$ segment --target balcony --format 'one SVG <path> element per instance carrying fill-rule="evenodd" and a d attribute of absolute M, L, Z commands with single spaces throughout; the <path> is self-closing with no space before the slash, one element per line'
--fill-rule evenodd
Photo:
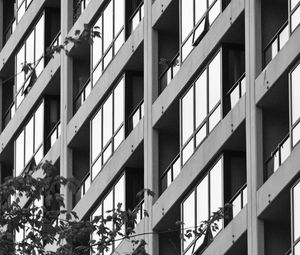
<path fill-rule="evenodd" d="M 230 89 L 227 93 L 226 96 L 230 101 L 230 109 L 231 109 L 237 104 L 239 100 L 246 92 L 246 85 L 245 72 L 238 80 Z"/>
<path fill-rule="evenodd" d="M 240 189 L 233 197 L 229 202 L 232 206 L 232 219 L 244 208 L 247 203 L 247 184 L 245 183 Z"/>
<path fill-rule="evenodd" d="M 175 179 L 178 175 L 179 174 L 181 169 L 180 164 L 180 154 L 178 154 L 167 168 L 163 173 L 160 178 L 160 183 L 161 193 L 163 193 Z"/>
<path fill-rule="evenodd" d="M 267 160 L 265 163 L 265 181 L 278 169 L 283 162 L 287 159 L 291 152 L 291 143 L 290 136 L 288 133 L 284 138 L 276 147 L 271 154 L 271 155 Z"/>
<path fill-rule="evenodd" d="M 88 172 L 86 176 L 84 177 L 75 193 L 73 197 L 73 207 L 75 207 L 75 206 L 86 193 L 90 187 L 91 183 L 90 173 Z"/>
<path fill-rule="evenodd" d="M 131 34 L 135 29 L 143 18 L 144 16 L 144 2 L 141 2 L 130 17 L 129 20 L 129 33 Z"/>
<path fill-rule="evenodd" d="M 8 26 L 5 31 L 4 34 L 3 41 L 4 39 L 3 44 L 4 44 L 8 41 L 10 37 L 15 30 L 17 25 L 16 19 L 14 17 L 13 19 Z"/>
<path fill-rule="evenodd" d="M 77 95 L 78 96 L 75 96 L 73 104 L 74 114 L 76 113 L 83 103 L 86 100 L 90 93 L 92 89 L 92 85 L 89 77 L 88 79 L 85 83 L 83 87 L 82 87 Z"/>
<path fill-rule="evenodd" d="M 130 131 L 134 129 L 140 120 L 143 118 L 144 114 L 144 100 L 142 100 L 136 107 L 131 114 L 130 114 L 128 118 L 129 120 L 128 126 Z"/>

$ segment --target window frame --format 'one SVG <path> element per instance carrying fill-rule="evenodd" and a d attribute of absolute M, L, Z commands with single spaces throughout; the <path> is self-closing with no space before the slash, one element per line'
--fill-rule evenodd
<path fill-rule="evenodd" d="M 200 73 L 193 80 L 184 93 L 180 98 L 179 106 L 180 118 L 179 117 L 180 125 L 180 149 L 181 167 L 185 165 L 185 164 L 193 154 L 201 145 L 205 140 L 208 136 L 215 128 L 223 118 L 223 78 L 222 80 L 223 74 L 223 51 L 222 47 L 215 52 L 209 60 L 203 67 Z M 209 95 L 210 91 L 209 86 L 209 68 L 210 64 L 214 61 L 218 54 L 220 54 L 220 99 L 216 105 L 209 111 Z M 182 108 L 182 100 L 185 96 L 192 88 L 193 92 L 193 132 L 187 139 L 183 144 L 183 128 L 182 121 L 183 123 L 182 116 L 183 113 Z M 207 114 L 206 115 L 200 124 L 196 128 L 196 83 L 201 76 L 206 71 L 206 106 L 207 106 L 206 110 Z M 220 119 L 216 125 L 210 130 L 209 120 L 212 115 L 217 111 L 220 106 Z M 193 152 L 185 162 L 183 160 L 183 153 L 184 149 L 188 146 L 192 139 L 193 141 Z M 198 133 L 205 125 L 206 135 L 197 146 L 197 141 L 196 137 Z"/>
<path fill-rule="evenodd" d="M 288 4 L 289 6 L 289 18 L 288 16 L 289 22 L 289 29 L 290 37 L 294 31 L 300 26 L 300 22 L 298 23 L 294 29 L 292 29 L 292 18 L 293 14 L 297 11 L 300 11 L 300 1 L 295 5 L 293 9 L 292 10 L 291 1 L 293 0 L 289 0 Z M 300 13 L 299 14 L 300 16 Z"/>
<path fill-rule="evenodd" d="M 300 245 L 300 234 L 299 232 L 299 236 L 295 241 L 294 221 L 294 216 L 295 218 L 294 209 L 294 188 L 298 186 L 298 184 L 300 188 L 300 179 L 298 179 L 293 185 L 290 190 L 290 194 L 291 210 L 291 236 L 292 250 L 292 254 L 295 254 L 295 247 L 298 245 Z"/>
<path fill-rule="evenodd" d="M 125 74 L 122 74 L 116 81 L 113 86 L 109 94 L 105 98 L 100 105 L 96 111 L 92 116 L 90 120 L 90 173 L 91 183 L 93 182 L 110 159 L 113 155 L 116 150 L 125 139 L 125 95 L 126 83 Z M 107 144 L 103 144 L 103 107 L 105 103 L 106 103 L 110 96 L 112 96 L 112 135 L 106 143 Z M 92 151 L 93 143 L 93 136 L 92 138 L 93 131 L 92 126 L 92 122 L 95 117 L 101 110 L 101 135 L 100 133 L 101 139 L 101 147 L 100 151 L 97 156 L 93 159 Z M 115 109 L 114 105 L 115 99 L 115 93 L 114 93 L 116 89 L 119 85 L 123 86 L 123 103 L 124 101 L 123 110 L 123 120 L 121 124 L 115 129 L 114 123 L 115 119 Z M 123 139 L 119 145 L 115 148 L 115 137 L 120 133 L 118 132 L 123 132 Z M 109 147 L 111 145 L 111 154 L 104 163 L 103 155 Z M 100 165 L 100 169 L 93 177 L 93 166 L 97 165 L 98 160 L 101 160 Z"/>
<path fill-rule="evenodd" d="M 204 172 L 199 181 L 197 181 L 196 185 L 193 186 L 192 190 L 187 193 L 189 194 L 185 195 L 185 196 L 180 205 L 180 214 L 181 220 L 183 223 L 184 217 L 184 210 L 183 206 L 184 202 L 188 199 L 191 194 L 194 193 L 194 224 L 195 224 L 194 228 L 200 227 L 198 226 L 197 225 L 197 191 L 198 187 L 201 183 L 207 176 L 208 180 L 208 185 L 207 189 L 208 193 L 208 206 L 207 204 L 208 212 L 208 216 L 210 217 L 212 212 L 211 211 L 211 176 L 211 172 L 217 164 L 221 161 L 221 172 L 222 188 L 221 186 L 222 194 L 221 198 L 222 204 L 223 207 L 224 205 L 224 155 L 222 154 L 216 158 L 213 163 L 213 164 L 208 167 L 207 170 L 203 170 L 202 172 Z M 197 241 L 200 237 L 196 238 L 194 237 L 190 244 L 189 244 L 185 250 L 184 249 L 184 241 L 185 240 L 181 239 L 181 254 L 185 254 Z M 225 223 L 223 219 L 222 222 L 222 228 L 220 228 L 216 235 L 217 236 L 221 230 L 225 227 Z M 184 235 L 184 228 L 189 228 L 189 226 L 182 225 L 184 226 L 180 233 Z M 193 251 L 192 254 L 196 251 L 193 247 Z"/>

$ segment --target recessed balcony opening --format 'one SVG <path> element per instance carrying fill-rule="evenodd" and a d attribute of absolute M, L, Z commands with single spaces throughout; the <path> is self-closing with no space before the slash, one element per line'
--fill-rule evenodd
<path fill-rule="evenodd" d="M 16 5 L 15 1 L 3 1 L 3 10 L 5 10 L 3 13 L 3 46 L 6 43 L 11 35 L 15 30 L 17 24 L 15 18 L 15 5 Z M 1 18 L 2 20 L 2 17 Z"/>
<path fill-rule="evenodd" d="M 144 0 L 126 0 L 125 3 L 125 10 L 126 30 L 126 38 L 128 38 L 136 28 L 144 17 Z"/>
<path fill-rule="evenodd" d="M 281 192 L 277 198 L 271 203 L 263 213 L 260 218 L 264 221 L 264 237 L 265 255 L 274 255 L 291 254 L 291 218 L 290 189 L 288 188 Z"/>
<path fill-rule="evenodd" d="M 263 113 L 263 145 L 264 171 L 264 180 L 267 180 L 279 167 L 287 158 L 291 152 L 291 141 L 289 131 L 289 97 L 288 78 L 288 74 L 286 73 L 281 76 L 279 80 L 274 84 L 269 92 L 262 100 L 260 103 Z"/>
<path fill-rule="evenodd" d="M 261 14 L 262 22 L 261 20 L 262 28 L 262 39 L 263 59 L 263 63 L 265 67 L 276 55 L 282 48 L 288 40 L 290 35 L 290 27 L 288 23 L 289 9 L 289 1 L 273 0 L 261 1 L 262 16 Z"/>
<path fill-rule="evenodd" d="M 247 232 L 245 232 L 239 239 L 235 241 L 231 248 L 224 254 L 226 255 L 246 255 L 248 254 L 247 249 Z"/>

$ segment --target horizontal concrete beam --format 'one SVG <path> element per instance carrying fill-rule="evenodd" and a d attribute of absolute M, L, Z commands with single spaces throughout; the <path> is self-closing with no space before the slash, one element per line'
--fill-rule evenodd
<path fill-rule="evenodd" d="M 60 57 L 57 53 L 54 56 L 45 68 L 26 97 L 24 99 L 20 105 L 12 119 L 9 122 L 3 131 L 0 135 L 0 159 L 4 148 L 5 148 L 10 141 L 18 130 L 22 125 L 26 118 L 28 113 L 30 113 L 32 109 L 39 101 L 43 92 L 52 78 L 59 69 L 60 63 Z"/>
<path fill-rule="evenodd" d="M 217 155 L 224 143 L 229 139 L 232 134 L 240 125 L 245 118 L 245 95 L 232 110 L 225 117 L 217 126 L 182 168 L 180 173 L 169 187 L 163 193 L 155 203 L 153 207 L 153 227 L 154 229 L 176 202 L 189 190 L 190 186 L 201 172 L 205 169 L 206 166 L 213 157 Z"/>
<path fill-rule="evenodd" d="M 100 101 L 107 92 L 107 91 L 113 84 L 116 79 L 120 75 L 126 64 L 133 55 L 135 51 L 141 44 L 143 40 L 143 20 L 127 40 L 100 78 L 93 89 L 92 92 L 70 121 L 68 125 L 68 136 L 67 140 L 69 144 L 74 137 L 78 131 L 97 107 Z"/>
<path fill-rule="evenodd" d="M 246 232 L 247 228 L 247 204 L 234 219 L 217 235 L 213 241 L 202 254 L 204 255 L 219 254 L 225 254 L 244 233 Z"/>
<path fill-rule="evenodd" d="M 171 3 L 173 1 L 171 0 L 157 0 L 153 3 L 152 8 L 152 26 L 156 26 L 155 25 L 160 18 L 164 13 L 164 12 Z M 174 1 L 176 0 L 173 0 Z"/>
<path fill-rule="evenodd" d="M 25 34 L 28 28 L 32 22 L 33 22 L 37 15 L 42 9 L 46 0 L 34 0 L 26 11 L 19 23 L 17 25 L 15 30 L 8 40 L 0 53 L 0 74 L 2 69 L 7 61 L 11 56 L 15 50 L 22 38 Z"/>
<path fill-rule="evenodd" d="M 44 157 L 41 162 L 51 161 L 53 165 L 59 159 L 60 155 L 60 137 L 59 137 L 47 153 Z M 33 177 L 36 178 L 42 178 L 44 175 L 42 169 L 38 169 L 37 171 L 33 173 Z M 28 203 L 29 198 L 27 197 L 22 197 L 20 200 L 20 206 L 23 207 Z"/>
<path fill-rule="evenodd" d="M 274 86 L 275 82 L 279 79 L 283 72 L 290 68 L 291 64 L 295 61 L 300 53 L 300 29 L 296 29 L 286 44 L 282 49 L 260 74 L 257 78 L 255 82 L 255 91 L 256 103 L 258 103 L 272 86 Z"/>
<path fill-rule="evenodd" d="M 117 174 L 121 172 L 122 168 L 126 162 L 134 152 L 136 148 L 140 145 L 143 140 L 143 120 L 141 120 L 135 128 L 126 139 L 115 152 L 112 157 L 107 163 L 92 183 L 91 187 L 89 189 L 82 199 L 78 203 L 73 210 L 75 211 L 80 219 L 84 217 L 87 214 L 94 204 L 103 193 L 108 184 L 115 178 Z"/>
<path fill-rule="evenodd" d="M 180 69 L 168 86 L 164 90 L 154 103 L 153 106 L 153 125 L 154 127 L 166 110 L 167 110 L 180 94 L 186 86 L 190 79 L 194 74 L 197 70 L 203 63 L 212 51 L 218 44 L 227 31 L 236 20 L 240 16 L 244 9 L 244 0 L 232 0 L 231 2 L 224 11 L 217 19 L 214 23 L 209 31 L 200 43 L 191 53 L 184 62 Z"/>
<path fill-rule="evenodd" d="M 257 215 L 260 216 L 266 208 L 272 204 L 272 203 L 284 188 L 288 186 L 291 182 L 300 172 L 300 145 L 298 144 L 293 150 L 289 157 L 287 159 L 279 168 L 260 188 L 257 192 Z"/>

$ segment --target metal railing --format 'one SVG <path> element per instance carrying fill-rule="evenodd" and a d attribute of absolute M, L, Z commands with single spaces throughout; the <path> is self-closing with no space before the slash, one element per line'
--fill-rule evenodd
<path fill-rule="evenodd" d="M 230 109 L 232 109 L 242 96 L 245 94 L 246 90 L 246 85 L 245 72 L 232 87 L 231 87 L 226 96 L 229 98 L 230 102 Z"/>
<path fill-rule="evenodd" d="M 46 141 L 50 149 L 54 144 L 55 142 L 59 137 L 60 135 L 60 121 L 58 121 L 50 132 L 46 139 Z"/>
<path fill-rule="evenodd" d="M 15 113 L 16 109 L 15 107 L 15 103 L 13 102 L 12 102 L 7 111 L 4 113 L 2 121 L 3 127 L 4 129 L 6 126 L 13 117 Z"/>
<path fill-rule="evenodd" d="M 136 225 L 143 219 L 144 215 L 144 199 L 142 199 L 134 209 L 133 212 L 135 213 L 136 211 Z"/>
<path fill-rule="evenodd" d="M 61 31 L 59 31 L 56 36 L 55 36 L 53 40 L 49 46 L 49 50 L 50 49 L 54 46 L 59 46 L 61 43 Z"/>
<path fill-rule="evenodd" d="M 144 16 L 144 2 L 141 2 L 133 13 L 130 17 L 129 19 L 130 33 L 131 34 L 138 25 L 143 18 Z"/>
<path fill-rule="evenodd" d="M 73 198 L 74 203 L 74 207 L 86 193 L 90 187 L 91 183 L 90 174 L 90 172 L 88 172 L 81 182 L 80 185 L 76 191 L 74 195 L 74 200 Z"/>
<path fill-rule="evenodd" d="M 160 178 L 161 188 L 161 193 L 164 192 L 171 183 L 172 183 L 179 173 L 181 169 L 180 164 L 180 154 L 178 154 L 173 160 L 162 174 Z"/>
<path fill-rule="evenodd" d="M 247 203 L 247 184 L 245 183 L 236 193 L 229 202 L 232 206 L 232 219 L 244 208 Z"/>
<path fill-rule="evenodd" d="M 273 174 L 286 159 L 290 154 L 291 152 L 291 145 L 289 132 L 284 138 L 276 147 L 274 151 L 272 152 L 270 157 L 266 160 L 265 165 L 265 181 Z"/>
<path fill-rule="evenodd" d="M 80 90 L 76 96 L 73 103 L 74 115 L 81 106 L 85 100 L 86 100 L 90 93 L 92 89 L 92 85 L 90 79 L 91 78 L 88 78 L 84 85 Z"/>
<path fill-rule="evenodd" d="M 140 100 L 142 101 L 137 105 L 133 111 L 129 116 L 128 119 L 129 125 L 129 129 L 130 131 L 134 129 L 140 120 L 143 118 L 144 114 L 144 100 Z"/>
<path fill-rule="evenodd" d="M 160 94 L 164 89 L 171 81 L 177 73 L 180 68 L 180 58 L 179 53 L 177 53 L 166 68 L 160 76 L 159 80 L 160 82 Z"/>
<path fill-rule="evenodd" d="M 282 48 L 288 40 L 289 38 L 289 30 L 288 21 L 286 21 L 283 25 L 273 37 L 264 50 L 264 62 L 265 66 L 273 59 Z"/>

